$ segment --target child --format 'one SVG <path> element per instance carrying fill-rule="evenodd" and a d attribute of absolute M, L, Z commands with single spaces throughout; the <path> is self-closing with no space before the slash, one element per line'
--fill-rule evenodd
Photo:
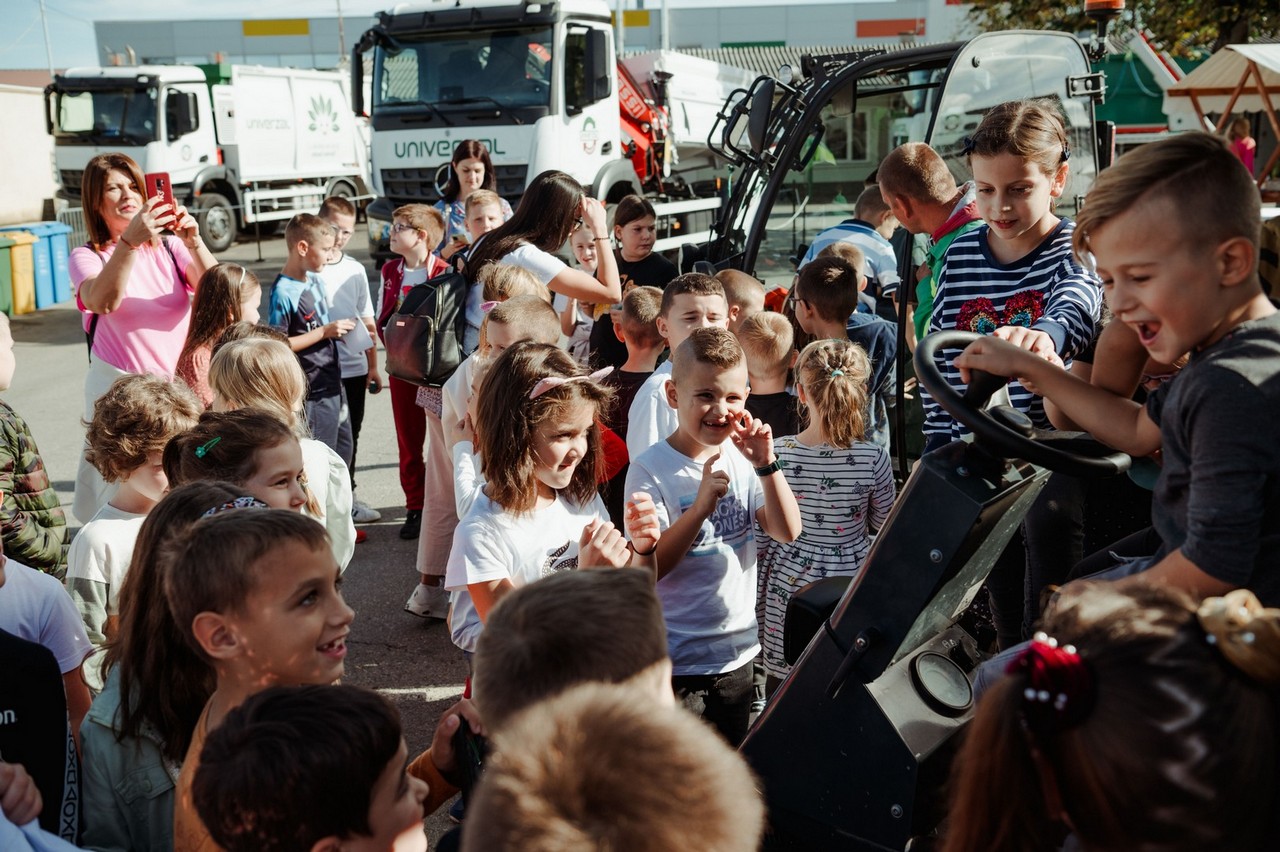
<path fill-rule="evenodd" d="M 441 257 L 447 260 L 459 250 L 464 249 L 477 241 L 485 234 L 494 230 L 511 217 L 511 209 L 507 201 L 493 191 L 486 189 L 472 191 L 465 201 L 465 226 L 466 234 L 454 233 L 449 243 L 440 252 Z"/>
<path fill-rule="evenodd" d="M 494 192 L 498 189 L 497 176 L 484 141 L 473 139 L 464 139 L 455 144 L 449 168 L 447 185 L 433 208 L 442 215 L 443 230 L 440 245 L 432 247 L 446 258 L 450 257 L 450 246 L 466 247 L 465 231 L 469 233 L 468 215 L 472 208 L 467 203 L 480 192 L 497 206 L 498 224 L 502 223 L 512 215 L 510 205 Z"/>
<path fill-rule="evenodd" d="M 535 295 L 548 304 L 553 304 L 552 294 L 536 276 L 525 268 L 511 264 L 501 263 L 492 263 L 484 266 L 477 275 L 477 283 L 482 287 L 482 295 L 485 303 L 505 301 L 519 295 Z"/>
<path fill-rule="evenodd" d="M 709 852 L 750 852 L 760 847 L 765 821 L 763 800 L 746 761 L 698 721 L 675 707 L 649 707 L 631 687 L 589 683 L 552 698 L 523 714 L 493 738 L 494 755 L 481 780 L 463 832 L 463 850 L 499 850 L 625 849 L 634 852 L 660 852 L 687 847 L 695 837 L 697 849 Z"/>
<path fill-rule="evenodd" d="M 0 538 L 5 553 L 59 579 L 65 576 L 67 552 L 66 520 L 33 436 L 25 420 L 6 403 L 0 400 Z M 0 391 L 7 390 L 11 385 L 16 368 L 10 324 L 7 314 L 0 318 Z"/>
<path fill-rule="evenodd" d="M 599 566 L 650 565 L 657 534 L 653 506 L 643 497 L 628 504 L 626 516 L 635 552 L 610 521 L 596 490 L 602 455 L 597 417 L 610 401 L 610 392 L 592 375 L 585 375 L 566 352 L 548 344 L 520 341 L 498 356 L 482 384 L 477 408 L 476 441 L 486 483 L 483 493 L 459 524 L 448 563 L 446 589 L 457 591 L 450 628 L 455 644 L 470 655 L 491 608 L 511 590 L 557 571 Z"/>
<path fill-rule="evenodd" d="M 165 576 L 165 595 L 172 614 L 189 646 L 213 667 L 217 684 L 197 723 L 176 785 L 174 852 L 212 849 L 211 839 L 195 809 L 191 789 L 207 734 L 248 697 L 272 685 L 331 684 L 343 675 L 347 636 L 354 616 L 340 593 L 340 575 L 323 528 L 311 519 L 288 511 L 266 509 L 218 514 L 198 521 L 168 557 L 169 567 Z"/>
<path fill-rule="evenodd" d="M 1092 340 L 1101 305 L 1101 288 L 1097 276 L 1085 270 L 1072 256 L 1071 243 L 1075 224 L 1053 214 L 1053 201 L 1064 193 L 1068 174 L 1069 145 L 1062 121 L 1052 106 L 1036 101 L 1005 102 L 988 112 L 966 146 L 977 189 L 978 210 L 986 224 L 953 240 L 939 280 L 930 330 L 958 329 L 996 335 L 1040 356 L 1066 364 Z M 926 452 L 960 437 L 964 430 L 924 391 Z M 1041 398 L 1014 382 L 1008 389 L 1013 407 L 1029 415 L 1036 427 L 1048 427 Z M 952 386 L 960 385 L 959 369 L 950 363 L 942 365 L 943 373 Z"/>
<path fill-rule="evenodd" d="M 877 185 L 868 185 L 855 202 L 854 216 L 818 235 L 808 249 L 799 266 L 801 270 L 811 262 L 832 242 L 839 241 L 851 243 L 861 249 L 866 259 L 865 271 L 871 296 L 877 300 L 895 293 L 899 282 L 898 264 L 890 239 L 898 225 L 897 221 Z"/>
<path fill-rule="evenodd" d="M 356 487 L 355 476 L 358 441 L 364 418 L 366 393 L 378 393 L 384 383 L 377 365 L 377 350 L 373 336 L 376 332 L 373 307 L 370 300 L 368 275 L 362 263 L 343 251 L 353 234 L 356 220 L 356 207 L 342 196 L 329 196 L 321 205 L 317 215 L 333 227 L 336 238 L 332 260 L 319 272 L 331 318 L 354 321 L 351 332 L 337 339 L 337 352 L 351 435 L 350 467 L 353 495 Z M 353 520 L 358 523 L 371 523 L 380 520 L 381 514 L 353 496 Z"/>
<path fill-rule="evenodd" d="M 302 449 L 298 438 L 279 418 L 265 411 L 246 408 L 224 412 L 206 412 L 191 429 L 177 436 L 164 448 L 163 461 L 170 483 L 176 486 L 199 481 L 219 481 L 235 485 L 269 507 L 299 512 L 308 511 L 313 518 L 319 511 L 307 488 Z"/>
<path fill-rule="evenodd" d="M 734 747 L 745 737 L 753 697 L 752 660 L 759 652 L 756 612 L 756 545 L 753 518 L 767 536 L 777 541 L 794 541 L 801 533 L 800 511 L 773 452 L 771 430 L 745 412 L 747 371 L 741 346 L 726 328 L 695 328 L 674 354 L 675 369 L 666 387 L 669 404 L 679 412 L 678 427 L 668 438 L 632 460 L 625 490 L 652 495 L 663 532 L 656 548 L 657 590 L 662 601 L 674 670 L 673 687 L 685 706 L 715 726 Z"/>
<path fill-rule="evenodd" d="M 698 272 L 678 276 L 664 289 L 656 324 L 659 334 L 664 338 L 671 353 L 670 359 L 658 367 L 636 393 L 628 413 L 627 442 L 628 455 L 633 460 L 649 448 L 666 439 L 678 426 L 677 414 L 667 400 L 666 385 L 671 374 L 678 348 L 694 329 L 712 326 L 723 328 L 727 326 L 728 307 L 721 284 L 713 277 Z"/>
<path fill-rule="evenodd" d="M 746 410 L 757 420 L 769 425 L 774 435 L 793 435 L 800 431 L 799 404 L 795 395 L 788 391 L 788 378 L 797 354 L 793 347 L 793 331 L 791 323 L 780 313 L 762 311 L 747 318 L 735 333 L 744 351 L 749 379 L 750 394 L 746 401 Z"/>
<path fill-rule="evenodd" d="M 765 309 L 765 292 L 763 284 L 754 277 L 735 269 L 725 269 L 717 272 L 714 277 L 723 285 L 728 306 L 728 329 L 736 334 L 744 321 L 748 318 Z"/>
<path fill-rule="evenodd" d="M 376 326 L 380 337 L 387 323 L 410 289 L 445 271 L 448 266 L 430 251 L 442 238 L 445 223 L 439 211 L 426 205 L 410 204 L 394 210 L 389 249 L 400 257 L 384 264 L 381 270 L 382 281 Z M 388 382 L 396 434 L 400 481 L 406 503 L 406 518 L 399 532 L 401 539 L 412 540 L 418 538 L 421 526 L 425 484 L 424 447 L 427 441 L 429 412 L 417 404 L 418 386 L 389 375 Z"/>
<path fill-rule="evenodd" d="M 615 400 L 608 418 L 608 425 L 623 442 L 627 440 L 629 411 L 637 392 L 654 372 L 657 362 L 665 347 L 665 341 L 659 332 L 656 323 L 662 301 L 662 291 L 655 287 L 634 287 L 624 298 L 618 322 L 614 324 L 614 332 L 626 346 L 627 358 L 620 369 L 613 371 L 603 379 L 603 383 L 615 391 Z M 615 526 L 621 523 L 623 510 L 625 478 L 627 468 L 625 464 L 603 487 L 602 495 Z"/>
<path fill-rule="evenodd" d="M 1254 426 L 1273 423 L 1280 409 L 1275 373 L 1280 366 L 1280 316 L 1261 290 L 1256 271 L 1260 205 L 1251 177 L 1218 137 L 1191 132 L 1137 149 L 1100 175 L 1076 229 L 1075 252 L 1093 256 L 1115 320 L 1132 328 L 1152 360 L 1169 365 L 1189 351 L 1194 354 L 1175 378 L 1152 391 L 1144 407 L 1126 397 L 1086 383 L 1031 353 L 1000 341 L 978 340 L 955 360 L 962 379 L 975 367 L 1003 376 L 1023 376 L 1077 424 L 1108 445 L 1140 457 L 1160 449 L 1163 466 L 1155 491 L 1152 522 L 1163 544 L 1155 554 L 1120 566 L 1118 574 L 1138 574 L 1120 582 L 1168 584 L 1200 597 L 1247 586 L 1268 606 L 1280 604 L 1280 577 L 1272 557 L 1280 543 L 1280 467 L 1271 430 Z M 1203 212 L 1194 241 L 1176 223 L 1170 212 L 1190 202 Z"/>
<path fill-rule="evenodd" d="M 584 366 L 592 362 L 593 351 L 590 346 L 591 333 L 594 326 L 595 306 L 557 293 L 553 303 L 561 317 L 561 331 L 568 340 L 566 349 Z M 594 274 L 597 266 L 597 243 L 589 228 L 581 227 L 574 231 L 570 239 L 570 247 L 580 268 L 590 274 Z"/>
<path fill-rule="evenodd" d="M 763 630 L 764 663 L 768 678 L 765 691 L 771 695 L 790 670 L 783 656 L 783 628 L 787 606 L 794 592 L 826 576 L 856 576 L 868 554 L 871 533 L 884 525 L 896 495 L 888 451 L 867 439 L 865 417 L 870 366 L 864 351 L 845 340 L 819 340 L 807 346 L 797 361 L 797 393 L 808 414 L 805 431 L 775 441 L 776 452 L 790 488 L 798 494 L 804 532 L 793 543 L 769 542 L 761 577 L 765 610 Z"/>
<path fill-rule="evenodd" d="M 255 504 L 242 490 L 215 482 L 199 482 L 173 487 L 142 523 L 120 594 L 119 630 L 106 652 L 104 689 L 93 701 L 81 730 L 83 803 L 85 814 L 82 842 L 90 849 L 169 849 L 173 848 L 174 778 L 185 756 L 198 718 L 213 689 L 213 671 L 184 641 L 164 599 L 162 552 L 185 536 L 191 525 L 208 513 Z M 150 788 L 144 789 L 137 779 L 145 779 Z"/>
<path fill-rule="evenodd" d="M 212 395 L 207 378 L 213 345 L 228 327 L 240 321 L 256 323 L 260 317 L 261 286 L 256 276 L 243 267 L 235 264 L 222 263 L 204 272 L 192 303 L 192 315 L 185 342 L 175 370 L 175 377 L 186 383 L 206 409 L 212 404 Z"/>
<path fill-rule="evenodd" d="M 130 564 L 134 543 L 145 517 L 168 490 L 169 483 L 161 463 L 162 450 L 172 437 L 194 426 L 201 413 L 201 404 L 184 384 L 145 374 L 128 374 L 116 380 L 94 404 L 94 416 L 87 430 L 87 458 L 107 483 L 119 483 L 115 495 L 78 531 L 69 551 L 65 585 L 82 618 L 91 643 L 98 650 L 115 637 L 121 587 Z M 90 685 L 101 690 L 100 658 L 95 657 L 89 667 Z"/>
<path fill-rule="evenodd" d="M 255 408 L 272 414 L 289 428 L 299 440 L 307 490 L 315 500 L 307 509 L 328 531 L 338 563 L 345 568 L 352 556 L 357 539 L 351 512 L 351 487 L 348 467 L 333 449 L 307 435 L 301 413 L 306 393 L 305 378 L 297 361 L 283 344 L 266 338 L 250 338 L 228 344 L 216 353 L 210 367 L 210 382 L 215 394 L 214 411 L 227 411 L 243 408 Z M 291 470 L 288 466 L 276 467 L 277 474 Z"/>
<path fill-rule="evenodd" d="M 427 842 L 423 827 L 423 807 L 428 785 L 405 772 L 407 748 L 396 707 L 376 692 L 351 686 L 272 687 L 249 698 L 208 735 L 192 789 L 195 808 L 214 842 L 230 852 L 359 848 L 426 852 Z"/>
<path fill-rule="evenodd" d="M 1064 588 L 1047 613 L 1034 642 L 1014 661 L 1009 674 L 983 695 L 953 768 L 949 823 L 942 847 L 947 852 L 1046 848 L 1069 830 L 1077 837 L 1071 848 L 1192 850 L 1227 849 L 1254 852 L 1274 848 L 1278 778 L 1276 694 L 1280 669 L 1280 611 L 1261 608 L 1251 592 L 1240 590 L 1198 605 L 1177 590 L 1143 585 L 1124 590 L 1107 583 L 1085 583 Z M 1167 234 L 1169 220 L 1162 216 L 1150 235 Z M 1204 195 L 1222 191 L 1214 185 Z"/>
<path fill-rule="evenodd" d="M 801 270 L 793 290 L 795 317 L 802 330 L 816 339 L 847 339 L 862 346 L 871 362 L 867 424 L 867 430 L 871 440 L 888 450 L 890 440 L 888 409 L 895 404 L 896 364 L 896 327 L 876 314 L 854 314 L 857 295 L 865 284 L 865 278 L 842 257 L 817 258 Z"/>
<path fill-rule="evenodd" d="M 426 520 L 426 534 L 420 537 L 416 562 L 420 581 L 405 605 L 405 610 L 420 617 L 445 619 L 448 609 L 447 596 L 443 585 L 459 517 L 456 509 L 452 447 L 462 438 L 460 425 L 464 416 L 473 368 L 474 353 L 454 373 L 444 387 L 444 410 L 448 412 L 442 422 L 448 424 L 441 439 L 432 445 L 428 487 L 430 514 Z M 494 357 L 519 341 L 529 340 L 554 346 L 559 340 L 559 322 L 549 302 L 538 296 L 521 295 L 499 303 L 489 311 L 483 323 L 484 349 L 476 351 L 483 357 Z M 531 284 L 542 286 L 534 279 Z"/>
<path fill-rule="evenodd" d="M 864 272 L 866 265 L 866 255 L 859 247 L 850 242 L 836 241 L 829 244 L 818 253 L 817 259 L 829 257 L 840 257 L 847 261 L 858 275 L 859 286 L 858 301 L 855 310 L 849 319 L 854 319 L 859 314 L 870 314 L 876 312 L 876 300 L 866 292 L 866 277 Z"/>
<path fill-rule="evenodd" d="M 663 289 L 680 274 L 674 264 L 652 250 L 656 240 L 656 214 L 651 202 L 639 196 L 629 195 L 619 201 L 614 211 L 613 237 L 619 247 L 614 251 L 623 298 L 634 286 L 651 286 Z M 620 367 L 627 357 L 625 348 L 613 333 L 613 318 L 601 315 L 592 329 L 591 348 L 598 365 Z"/>
<path fill-rule="evenodd" d="M 246 321 L 230 324 L 222 333 L 212 347 L 211 355 L 215 356 L 227 344 L 247 338 L 258 338 L 272 340 L 287 344 L 289 339 L 285 333 L 270 325 L 262 322 L 253 323 Z"/>
<path fill-rule="evenodd" d="M 348 465 L 351 453 L 350 421 L 342 416 L 345 405 L 336 341 L 354 329 L 355 321 L 350 319 L 331 319 L 320 274 L 337 244 L 333 226 L 315 215 L 303 213 L 293 216 L 286 227 L 285 238 L 289 253 L 285 265 L 274 284 L 271 296 L 269 323 L 287 331 L 290 347 L 302 365 L 307 379 L 306 420 L 312 435 L 335 451 Z"/>

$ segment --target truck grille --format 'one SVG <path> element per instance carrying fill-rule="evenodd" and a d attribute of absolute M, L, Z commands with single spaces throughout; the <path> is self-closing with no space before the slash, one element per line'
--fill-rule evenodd
<path fill-rule="evenodd" d="M 394 204 L 415 203 L 433 204 L 441 198 L 434 185 L 436 168 L 408 168 L 404 169 L 381 169 L 383 194 Z M 527 180 L 527 165 L 500 165 L 495 167 L 498 194 L 514 202 L 522 195 Z"/>

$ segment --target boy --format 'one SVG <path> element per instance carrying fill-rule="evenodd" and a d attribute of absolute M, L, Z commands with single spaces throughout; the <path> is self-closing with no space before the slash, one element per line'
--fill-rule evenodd
<path fill-rule="evenodd" d="M 169 439 L 194 427 L 204 408 L 186 385 L 150 375 L 132 374 L 119 378 L 94 404 L 94 416 L 88 428 L 86 458 L 107 483 L 119 483 L 115 494 L 82 528 L 71 543 L 65 584 L 95 648 L 100 648 L 115 637 L 119 592 L 130 563 L 136 537 L 144 519 L 169 488 L 160 457 Z M 101 654 L 88 665 L 91 687 L 101 690 Z"/>
<path fill-rule="evenodd" d="M 345 403 L 336 341 L 351 331 L 356 323 L 351 319 L 331 320 L 323 283 L 319 276 L 336 244 L 334 227 L 318 216 L 301 212 L 290 219 L 285 231 L 285 239 L 289 254 L 283 269 L 274 282 L 270 301 L 269 324 L 283 329 L 287 333 L 290 347 L 298 356 L 308 380 L 308 395 L 305 407 L 307 423 L 314 437 L 333 449 L 349 466 L 351 455 L 351 423 L 343 414 Z"/>
<path fill-rule="evenodd" d="M 890 296 L 896 291 L 899 282 L 898 263 L 889 239 L 897 228 L 898 222 L 882 195 L 877 184 L 866 187 L 857 200 L 853 217 L 819 234 L 810 246 L 799 266 L 801 270 L 809 263 L 829 244 L 838 240 L 854 244 L 862 250 L 866 259 L 865 271 L 868 281 L 868 289 L 874 299 Z"/>
<path fill-rule="evenodd" d="M 877 167 L 877 181 L 883 199 L 899 222 L 911 233 L 929 237 L 929 246 L 925 263 L 915 289 L 916 301 L 907 343 L 914 350 L 915 341 L 927 334 L 932 315 L 934 299 L 947 248 L 955 238 L 981 225 L 982 221 L 977 210 L 975 185 L 971 182 L 958 186 L 944 160 L 925 143 L 911 142 L 894 149 Z"/>
<path fill-rule="evenodd" d="M 829 244 L 818 254 L 818 258 L 833 257 L 840 257 L 844 259 L 858 272 L 860 288 L 858 295 L 858 303 L 853 316 L 859 313 L 876 313 L 876 302 L 865 290 L 865 255 L 860 248 L 849 242 L 837 241 Z"/>
<path fill-rule="evenodd" d="M 692 847 L 709 852 L 752 852 L 759 848 L 764 827 L 764 805 L 747 762 L 697 720 L 672 707 L 653 708 L 626 687 L 588 683 L 526 711 L 494 736 L 495 754 L 476 791 L 463 834 L 463 850 L 541 852 L 598 849 L 663 852 Z"/>
<path fill-rule="evenodd" d="M 779 313 L 762 311 L 746 319 L 736 333 L 744 351 L 749 379 L 750 394 L 746 401 L 746 410 L 756 419 L 768 424 L 775 436 L 796 435 L 799 431 L 800 420 L 798 399 L 787 390 L 788 375 L 798 355 L 794 348 L 794 329 L 786 317 Z"/>
<path fill-rule="evenodd" d="M 199 719 L 176 786 L 174 833 L 175 852 L 202 852 L 216 848 L 195 809 L 191 789 L 207 734 L 221 724 L 227 713 L 255 693 L 271 685 L 331 684 L 342 676 L 352 615 L 339 590 L 339 573 L 323 526 L 302 514 L 278 509 L 237 509 L 200 520 L 166 558 L 165 593 L 172 616 L 192 649 L 213 668 L 216 687 Z"/>
<path fill-rule="evenodd" d="M 741 271 L 733 269 L 725 269 L 717 272 L 714 277 L 723 285 L 728 306 L 728 329 L 736 334 L 742 323 L 749 317 L 764 310 L 765 304 L 765 293 L 763 284 L 753 277 Z"/>
<path fill-rule="evenodd" d="M 818 258 L 801 269 L 793 293 L 796 320 L 804 332 L 816 338 L 846 338 L 863 347 L 869 357 L 872 369 L 869 385 L 868 439 L 888 449 L 890 440 L 888 408 L 895 404 L 894 389 L 896 378 L 896 330 L 892 324 L 875 314 L 854 314 L 857 294 L 866 284 L 865 278 L 842 257 Z"/>
<path fill-rule="evenodd" d="M 756 607 L 757 580 L 754 517 L 765 534 L 778 541 L 792 541 L 802 532 L 798 506 L 773 453 L 771 430 L 745 412 L 748 374 L 742 349 L 736 338 L 723 327 L 695 328 L 674 354 L 675 367 L 665 387 L 669 405 L 678 412 L 678 427 L 668 438 L 632 460 L 625 492 L 649 492 L 654 499 L 662 532 L 656 551 L 657 591 L 662 601 L 674 670 L 673 687 L 685 706 L 707 719 L 736 747 L 746 734 L 753 697 L 751 660 L 758 654 Z"/>
<path fill-rule="evenodd" d="M 693 329 L 705 327 L 727 328 L 728 308 L 723 287 L 715 278 L 701 273 L 689 273 L 675 278 L 664 288 L 656 324 L 659 333 L 666 341 L 671 353 L 670 359 L 656 369 L 636 393 L 628 413 L 627 442 L 628 457 L 634 459 L 652 446 L 666 439 L 677 427 L 678 419 L 673 407 L 668 404 L 665 386 L 671 373 L 677 350 Z"/>
<path fill-rule="evenodd" d="M 464 221 L 469 240 L 462 233 L 455 233 L 450 243 L 440 250 L 440 256 L 445 260 L 449 260 L 460 251 L 465 251 L 483 235 L 495 229 L 505 221 L 501 198 L 496 192 L 481 189 L 472 191 L 467 197 L 464 207 Z"/>
<path fill-rule="evenodd" d="M 3 497 L 0 507 L 0 537 L 5 553 L 61 580 L 65 574 L 67 551 L 66 520 L 33 436 L 25 420 L 0 399 L 0 493 Z M 0 313 L 0 392 L 10 388 L 16 368 L 9 317 Z"/>
<path fill-rule="evenodd" d="M 363 264 L 343 251 L 354 231 L 357 209 L 348 199 L 332 195 L 322 202 L 318 215 L 332 226 L 336 237 L 333 257 L 320 273 L 331 318 L 354 320 L 352 332 L 337 339 L 337 348 L 342 384 L 346 400 L 351 433 L 351 458 L 349 464 L 353 493 L 356 487 L 355 476 L 358 440 L 364 418 L 366 393 L 379 393 L 384 382 L 377 366 L 377 351 L 373 337 L 376 332 L 367 274 Z M 371 523 L 380 520 L 381 514 L 353 496 L 352 516 L 355 523 Z"/>
<path fill-rule="evenodd" d="M 1145 406 L 1085 382 L 1012 343 L 988 337 L 970 345 L 955 361 L 965 382 L 972 368 L 1025 379 L 1083 429 L 1108 445 L 1140 457 L 1160 449 L 1163 467 L 1153 495 L 1153 525 L 1163 543 L 1156 553 L 1105 572 L 1125 583 L 1163 583 L 1181 588 L 1199 599 L 1243 586 L 1252 589 L 1267 607 L 1280 605 L 1280 576 L 1273 557 L 1280 545 L 1280 461 L 1273 426 L 1280 417 L 1280 316 L 1263 292 L 1257 273 L 1260 202 L 1253 180 L 1221 138 L 1196 131 L 1140 147 L 1100 174 L 1077 221 L 1074 250 L 1095 262 L 1114 319 L 1134 330 L 1152 361 L 1169 364 L 1191 351 L 1191 359 L 1173 380 L 1152 391 Z M 1199 211 L 1194 236 L 1177 215 L 1189 205 Z"/>
<path fill-rule="evenodd" d="M 446 264 L 430 252 L 441 241 L 444 231 L 444 219 L 439 211 L 427 205 L 411 204 L 397 208 L 393 214 L 389 249 L 400 257 L 383 265 L 381 272 L 382 280 L 376 326 L 379 336 L 409 289 L 428 280 L 446 269 Z M 397 441 L 399 476 L 406 503 L 406 518 L 399 532 L 401 539 L 414 540 L 420 535 L 425 487 L 424 447 L 427 439 L 428 415 L 417 403 L 418 386 L 389 375 L 388 382 Z"/>
<path fill-rule="evenodd" d="M 279 852 L 360 848 L 406 852 L 428 848 L 423 828 L 423 804 L 428 792 L 426 783 L 405 773 L 407 747 L 395 706 L 373 691 L 350 686 L 274 687 L 254 695 L 230 713 L 205 742 L 192 790 L 195 805 L 214 842 L 229 852 Z"/>

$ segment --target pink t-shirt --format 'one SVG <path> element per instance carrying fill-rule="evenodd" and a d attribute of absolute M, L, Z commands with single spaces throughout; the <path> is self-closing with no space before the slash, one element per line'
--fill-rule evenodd
<path fill-rule="evenodd" d="M 178 270 L 185 271 L 192 262 L 190 252 L 179 239 L 164 238 L 173 255 L 163 247 L 142 246 L 136 251 L 123 302 L 114 312 L 99 315 L 93 347 L 94 356 L 119 369 L 129 372 L 154 374 L 171 379 L 186 338 L 191 312 L 191 296 L 193 289 Z M 87 246 L 80 246 L 70 252 L 69 271 L 87 332 L 92 315 L 79 299 L 78 289 L 82 282 L 99 275 L 115 248 L 109 245 L 100 253 Z"/>

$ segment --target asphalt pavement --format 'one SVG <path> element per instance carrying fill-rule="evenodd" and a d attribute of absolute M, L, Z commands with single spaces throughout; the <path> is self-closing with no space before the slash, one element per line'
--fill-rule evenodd
<path fill-rule="evenodd" d="M 349 645 L 344 682 L 378 690 L 393 700 L 400 711 L 411 756 L 429 745 L 437 718 L 461 692 L 467 664 L 451 642 L 443 622 L 419 620 L 402 609 L 417 580 L 415 568 L 416 541 L 403 541 L 398 534 L 406 512 L 398 478 L 396 441 L 388 393 L 369 396 L 357 457 L 358 497 L 382 513 L 382 521 L 364 526 L 369 540 L 359 545 L 344 577 L 343 594 L 356 613 Z M 28 421 L 71 525 L 80 526 L 69 513 L 83 436 L 80 420 L 87 360 L 85 338 L 73 301 L 11 320 L 17 368 L 11 388 L 0 396 Z M 218 259 L 244 264 L 259 277 L 265 292 L 285 261 L 286 248 L 279 236 L 235 244 Z M 361 224 L 347 251 L 366 264 L 376 296 L 377 279 Z M 449 825 L 443 808 L 427 822 L 432 845 Z"/>

